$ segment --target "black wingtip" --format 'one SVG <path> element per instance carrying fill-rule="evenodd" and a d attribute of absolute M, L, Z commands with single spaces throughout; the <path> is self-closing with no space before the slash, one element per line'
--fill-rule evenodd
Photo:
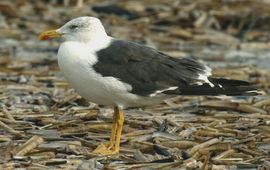
<path fill-rule="evenodd" d="M 196 84 L 183 86 L 179 86 L 179 88 L 175 90 L 168 91 L 164 91 L 164 93 L 169 94 L 190 95 L 200 95 L 217 96 L 221 95 L 234 96 L 253 96 L 262 95 L 265 93 L 261 90 L 259 90 L 257 86 L 253 85 L 248 82 L 240 80 L 234 80 L 219 78 L 209 78 L 209 80 L 214 86 L 209 85 L 209 83 L 205 83 L 201 85 Z"/>

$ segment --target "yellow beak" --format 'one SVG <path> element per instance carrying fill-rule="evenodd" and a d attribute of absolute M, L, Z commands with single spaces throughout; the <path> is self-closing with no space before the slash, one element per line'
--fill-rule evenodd
<path fill-rule="evenodd" d="M 39 40 L 47 40 L 53 38 L 57 38 L 61 37 L 61 34 L 55 30 L 50 30 L 42 32 L 39 36 Z"/>

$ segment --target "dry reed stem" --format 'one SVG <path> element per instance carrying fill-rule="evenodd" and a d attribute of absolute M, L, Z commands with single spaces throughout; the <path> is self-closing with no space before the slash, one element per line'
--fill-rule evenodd
<path fill-rule="evenodd" d="M 34 149 L 39 145 L 42 143 L 43 143 L 44 139 L 40 136 L 36 136 L 36 135 L 34 136 L 28 140 L 28 141 L 18 148 L 18 150 L 17 150 L 15 155 L 18 156 L 23 156 L 25 155 Z"/>
<path fill-rule="evenodd" d="M 22 132 L 14 130 L 14 129 L 1 121 L 0 122 L 0 127 L 7 131 L 8 132 L 15 135 L 22 135 Z"/>

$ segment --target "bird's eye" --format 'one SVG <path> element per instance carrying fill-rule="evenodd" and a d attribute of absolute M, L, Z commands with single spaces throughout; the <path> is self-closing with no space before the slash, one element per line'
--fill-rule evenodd
<path fill-rule="evenodd" d="M 78 25 L 70 25 L 69 27 L 70 29 L 74 29 L 78 28 Z"/>

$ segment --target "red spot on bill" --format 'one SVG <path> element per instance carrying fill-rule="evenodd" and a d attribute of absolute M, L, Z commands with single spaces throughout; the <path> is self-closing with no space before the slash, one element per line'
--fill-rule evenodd
<path fill-rule="evenodd" d="M 48 40 L 49 38 L 48 34 L 47 36 L 46 34 L 43 38 L 43 40 Z"/>

